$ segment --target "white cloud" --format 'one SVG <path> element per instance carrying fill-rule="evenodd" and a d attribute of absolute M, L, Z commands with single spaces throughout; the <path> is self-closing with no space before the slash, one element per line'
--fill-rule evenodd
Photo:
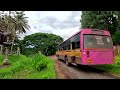
<path fill-rule="evenodd" d="M 61 30 L 57 30 L 53 32 L 53 34 L 59 35 L 64 38 L 64 40 L 68 39 L 68 38 L 80 30 L 79 27 L 74 27 L 76 28 L 69 28 Z"/>
<path fill-rule="evenodd" d="M 27 33 L 22 36 L 23 38 L 25 35 L 29 35 L 37 32 L 52 33 L 58 35 L 59 35 L 65 39 L 66 39 L 71 35 L 77 32 L 78 30 L 79 32 L 80 25 L 81 11 L 26 11 L 25 13 L 28 18 L 29 16 L 28 20 L 28 24 L 29 24 L 31 28 L 28 32 L 27 30 Z"/>

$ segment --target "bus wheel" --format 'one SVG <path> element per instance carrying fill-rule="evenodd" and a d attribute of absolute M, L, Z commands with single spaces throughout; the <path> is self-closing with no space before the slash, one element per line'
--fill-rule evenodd
<path fill-rule="evenodd" d="M 59 55 L 56 55 L 56 56 L 59 61 Z"/>
<path fill-rule="evenodd" d="M 58 60 L 60 60 L 59 55 L 57 56 Z"/>
<path fill-rule="evenodd" d="M 67 66 L 71 66 L 71 63 L 67 61 L 69 60 L 67 59 L 69 58 L 65 57 L 65 62 Z"/>
<path fill-rule="evenodd" d="M 80 68 L 82 66 L 79 64 L 77 64 L 77 67 Z"/>

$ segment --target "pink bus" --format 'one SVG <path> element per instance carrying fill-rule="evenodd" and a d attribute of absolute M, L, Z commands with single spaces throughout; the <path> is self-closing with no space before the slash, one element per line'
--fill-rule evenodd
<path fill-rule="evenodd" d="M 103 64 L 110 64 L 114 63 L 114 59 L 115 59 L 114 53 L 113 44 L 111 36 L 109 32 L 105 30 L 89 29 L 83 29 L 81 32 L 81 38 L 80 36 L 81 41 L 81 45 L 82 59 L 82 64 L 86 65 L 89 61 L 92 65 Z"/>
<path fill-rule="evenodd" d="M 58 59 L 62 59 L 65 60 L 66 64 L 69 65 L 72 63 L 74 63 L 78 65 L 80 64 L 83 65 L 96 65 L 109 64 L 113 64 L 115 59 L 113 45 L 112 39 L 110 33 L 106 30 L 90 29 L 81 29 L 81 30 L 62 43 L 58 46 L 58 51 L 56 53 L 56 57 L 57 55 Z"/>

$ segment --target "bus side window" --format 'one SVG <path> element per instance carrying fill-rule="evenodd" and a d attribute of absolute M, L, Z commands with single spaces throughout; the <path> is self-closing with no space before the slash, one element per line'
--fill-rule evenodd
<path fill-rule="evenodd" d="M 64 49 L 64 47 L 62 47 L 62 52 Z"/>
<path fill-rule="evenodd" d="M 64 45 L 63 50 L 66 50 L 66 46 L 65 47 Z"/>
<path fill-rule="evenodd" d="M 68 50 L 70 50 L 70 45 L 68 45 Z"/>
<path fill-rule="evenodd" d="M 75 49 L 80 48 L 80 33 L 78 33 L 75 37 Z"/>
<path fill-rule="evenodd" d="M 75 49 L 75 42 L 72 42 L 72 49 Z"/>
<path fill-rule="evenodd" d="M 76 43 L 76 48 L 80 48 L 80 41 L 79 41 L 77 42 Z"/>

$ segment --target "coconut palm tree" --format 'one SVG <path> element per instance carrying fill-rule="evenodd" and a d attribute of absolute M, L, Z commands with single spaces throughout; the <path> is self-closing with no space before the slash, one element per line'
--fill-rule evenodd
<path fill-rule="evenodd" d="M 23 11 L 22 12 L 10 11 L 9 10 L 9 14 L 2 15 L 4 16 L 4 18 L 0 17 L 0 30 L 3 30 L 3 32 L 10 33 L 10 36 L 9 36 L 11 39 L 12 40 L 11 53 L 12 54 L 13 45 L 16 37 L 16 35 L 17 31 L 20 35 L 20 33 L 25 33 L 27 29 L 28 31 L 30 27 L 28 24 L 28 21 L 26 20 L 27 16 L 26 18 L 25 15 Z M 8 62 L 7 57 L 5 58 L 7 61 L 5 61 L 4 59 L 3 63 L 5 62 L 4 61 L 6 62 L 4 63 L 9 63 Z M 15 15 L 11 16 L 11 13 Z M 4 30 L 3 28 L 4 26 Z"/>
<path fill-rule="evenodd" d="M 24 11 L 20 11 L 22 12 L 16 12 L 17 15 L 15 16 L 16 22 L 16 26 L 15 30 L 18 31 L 19 35 L 21 33 L 26 33 L 26 30 L 29 30 L 30 26 L 29 27 L 28 22 L 27 18 L 29 17 L 25 17 Z"/>
<path fill-rule="evenodd" d="M 25 17 L 24 11 L 21 11 L 21 12 L 16 12 L 15 18 L 14 19 L 15 19 L 14 28 L 12 32 L 13 35 L 13 39 L 12 39 L 11 54 L 12 54 L 13 44 L 14 44 L 14 41 L 16 36 L 16 33 L 20 34 L 20 33 L 26 33 L 26 30 L 29 30 L 30 26 L 28 25 L 28 21 L 27 20 L 28 17 Z M 13 21 L 14 21 L 14 20 Z"/>

